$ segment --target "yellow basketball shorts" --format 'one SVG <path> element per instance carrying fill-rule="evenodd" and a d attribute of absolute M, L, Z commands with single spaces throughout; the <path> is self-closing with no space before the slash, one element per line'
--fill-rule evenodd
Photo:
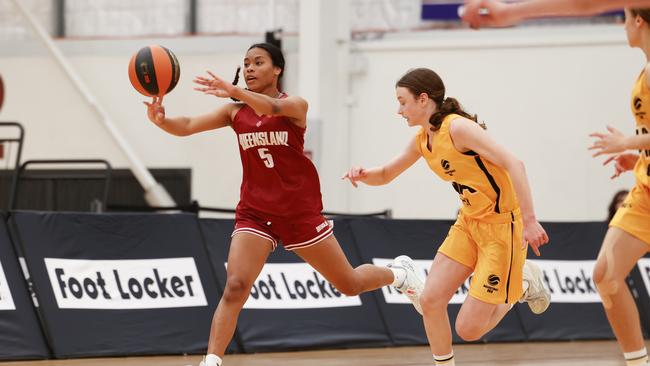
<path fill-rule="evenodd" d="M 470 284 L 470 296 L 490 304 L 514 303 L 520 299 L 523 293 L 522 284 L 522 273 L 527 251 L 527 245 L 522 248 L 523 238 L 523 224 L 519 210 L 511 212 L 492 215 L 486 218 L 476 219 L 468 218 L 461 214 L 451 228 L 447 237 L 439 249 L 442 254 L 461 264 L 474 269 Z"/>
<path fill-rule="evenodd" d="M 610 226 L 619 228 L 637 238 L 650 246 L 650 188 L 637 184 L 633 188 L 625 199 L 621 206 L 617 211 L 610 223 Z"/>

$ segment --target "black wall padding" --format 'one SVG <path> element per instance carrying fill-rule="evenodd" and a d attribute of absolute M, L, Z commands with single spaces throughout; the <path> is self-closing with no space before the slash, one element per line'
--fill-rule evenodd
<path fill-rule="evenodd" d="M 50 354 L 40 325 L 37 316 L 27 284 L 8 234 L 7 228 L 4 220 L 0 220 L 0 347 L 0 359 L 5 360 L 28 359 L 41 359 L 48 358 Z"/>
<path fill-rule="evenodd" d="M 210 322 L 217 298 L 216 286 L 202 241 L 196 216 L 186 214 L 132 214 L 104 215 L 90 214 L 18 212 L 10 218 L 16 226 L 20 241 L 38 296 L 40 308 L 54 356 L 58 358 L 87 356 L 201 353 L 205 351 Z"/>

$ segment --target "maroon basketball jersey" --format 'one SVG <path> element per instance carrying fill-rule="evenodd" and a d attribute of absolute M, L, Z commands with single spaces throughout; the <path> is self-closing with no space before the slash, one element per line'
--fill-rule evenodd
<path fill-rule="evenodd" d="M 304 155 L 304 136 L 306 129 L 295 125 L 285 116 L 258 116 L 251 107 L 244 105 L 237 113 L 233 122 L 233 128 L 237 136 L 243 171 L 240 198 L 238 209 L 244 208 L 252 209 L 265 216 L 264 219 L 289 219 L 298 218 L 305 215 L 321 214 L 322 208 L 322 200 L 317 170 L 309 158 Z"/>

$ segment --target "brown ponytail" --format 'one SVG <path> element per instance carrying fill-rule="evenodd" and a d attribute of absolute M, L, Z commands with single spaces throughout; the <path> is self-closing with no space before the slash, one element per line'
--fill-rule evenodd
<path fill-rule="evenodd" d="M 446 97 L 442 103 L 438 105 L 438 110 L 430 117 L 429 121 L 432 126 L 432 131 L 437 131 L 440 127 L 445 117 L 451 114 L 456 114 L 464 117 L 474 121 L 478 123 L 477 119 L 477 115 L 473 115 L 473 116 L 466 112 L 464 110 L 460 104 L 456 99 L 451 97 Z M 479 123 L 485 130 L 485 124 Z"/>
<path fill-rule="evenodd" d="M 464 110 L 458 101 L 454 98 L 449 97 L 445 98 L 445 87 L 440 77 L 433 71 L 427 68 L 416 68 L 409 71 L 397 81 L 396 87 L 406 87 L 415 97 L 425 92 L 436 104 L 437 110 L 430 118 L 431 130 L 435 131 L 439 130 L 443 120 L 447 116 L 451 114 L 457 114 L 474 121 L 478 123 L 476 115 L 471 115 Z M 484 124 L 480 123 L 481 127 L 485 128 Z"/>
<path fill-rule="evenodd" d="M 236 71 L 234 79 L 232 83 L 232 85 L 233 85 L 237 86 L 240 76 L 241 66 L 238 66 Z M 232 100 L 235 102 L 240 102 L 240 100 L 231 97 L 231 101 Z"/>

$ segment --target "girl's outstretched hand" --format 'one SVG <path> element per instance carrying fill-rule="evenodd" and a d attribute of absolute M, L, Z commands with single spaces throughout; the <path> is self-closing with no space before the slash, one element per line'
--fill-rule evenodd
<path fill-rule="evenodd" d="M 213 74 L 213 73 L 207 70 L 209 77 L 198 76 L 192 81 L 195 83 L 203 87 L 196 87 L 195 90 L 202 92 L 209 95 L 213 95 L 222 98 L 231 98 L 233 93 L 237 87 Z"/>

